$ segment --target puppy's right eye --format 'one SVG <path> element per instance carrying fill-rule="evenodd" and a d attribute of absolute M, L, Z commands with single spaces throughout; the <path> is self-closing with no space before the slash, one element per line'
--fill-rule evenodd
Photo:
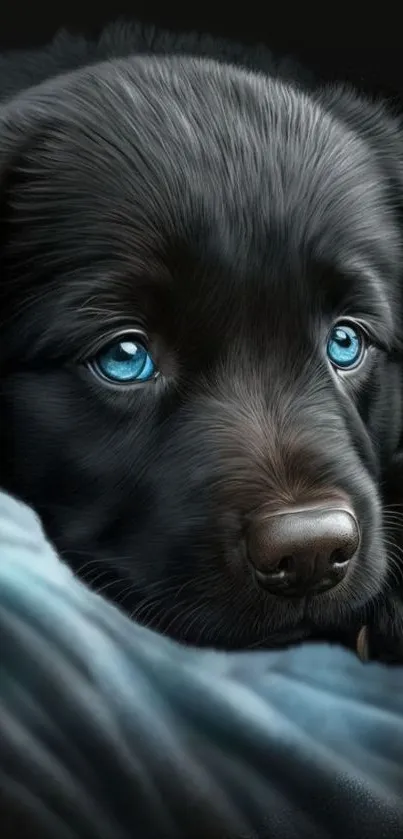
<path fill-rule="evenodd" d="M 116 385 L 143 384 L 156 378 L 158 374 L 158 370 L 146 345 L 146 338 L 138 333 L 126 333 L 117 337 L 98 352 L 94 359 L 88 362 L 89 369 L 102 379 Z"/>
<path fill-rule="evenodd" d="M 351 321 L 338 321 L 333 326 L 328 336 L 327 343 L 327 355 L 333 367 L 342 370 L 351 370 L 357 367 L 363 359 L 365 352 L 365 342 L 363 333 L 359 325 Z"/>

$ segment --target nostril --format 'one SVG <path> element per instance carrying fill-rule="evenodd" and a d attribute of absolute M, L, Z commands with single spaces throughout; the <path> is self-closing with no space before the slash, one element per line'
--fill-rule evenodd
<path fill-rule="evenodd" d="M 329 558 L 329 565 L 335 567 L 343 565 L 350 560 L 351 556 L 348 551 L 339 548 L 334 550 L 331 554 Z"/>
<path fill-rule="evenodd" d="M 291 555 L 287 555 L 282 557 L 275 570 L 277 572 L 289 573 L 292 572 L 294 565 L 294 557 Z"/>

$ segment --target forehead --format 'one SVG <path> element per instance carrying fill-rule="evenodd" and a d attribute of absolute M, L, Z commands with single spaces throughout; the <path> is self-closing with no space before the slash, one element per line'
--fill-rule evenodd
<path fill-rule="evenodd" d="M 43 179 L 43 190 L 35 190 L 29 238 L 47 248 L 47 268 L 74 277 L 74 283 L 62 283 L 71 302 L 97 298 L 99 308 L 139 307 L 160 300 L 160 309 L 170 299 L 176 315 L 185 308 L 201 321 L 248 309 L 251 317 L 270 316 L 283 305 L 289 313 L 312 308 L 312 293 L 320 300 L 325 289 L 333 296 L 332 305 L 363 288 L 366 299 L 382 294 L 382 266 L 391 261 L 397 238 L 387 210 L 386 188 L 369 149 L 313 99 L 287 84 L 205 61 L 140 59 L 106 65 L 72 76 L 58 97 L 54 90 L 40 94 L 44 111 L 51 101 L 54 127 L 35 148 L 28 166 Z M 30 193 L 26 191 L 19 200 L 29 218 Z"/>
<path fill-rule="evenodd" d="M 296 243 L 325 247 L 328 240 L 344 240 L 345 247 L 358 248 L 384 219 L 386 180 L 371 150 L 364 141 L 330 113 L 315 98 L 287 83 L 207 61 L 150 58 L 107 64 L 78 76 L 66 91 L 63 109 L 67 131 L 61 139 L 71 150 L 79 178 L 88 178 L 95 199 L 109 201 L 119 194 L 125 205 L 130 201 L 134 215 L 142 207 L 146 223 L 160 223 L 167 234 L 173 220 L 177 231 L 187 234 L 192 223 L 217 223 L 235 235 L 241 233 L 245 245 L 256 233 L 270 237 L 292 233 Z"/>
<path fill-rule="evenodd" d="M 115 232 L 114 221 L 126 221 L 122 233 L 131 225 L 134 245 L 144 223 L 156 239 L 173 231 L 184 237 L 201 224 L 216 224 L 247 247 L 255 236 L 292 235 L 296 243 L 324 247 L 332 225 L 332 238 L 350 238 L 352 222 L 356 240 L 366 238 L 376 223 L 382 220 L 385 186 L 373 154 L 363 141 L 322 107 L 319 101 L 286 83 L 206 60 L 147 58 L 108 63 L 79 72 L 27 96 L 37 118 L 39 138 L 32 151 L 31 164 L 37 178 L 41 166 L 49 195 L 59 189 L 69 202 L 75 202 L 76 214 L 90 231 L 92 221 Z"/>

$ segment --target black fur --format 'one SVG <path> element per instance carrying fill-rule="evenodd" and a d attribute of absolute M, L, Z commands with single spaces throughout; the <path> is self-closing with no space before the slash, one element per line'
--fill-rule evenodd
<path fill-rule="evenodd" d="M 36 507 L 52 540 L 80 575 L 139 620 L 188 642 L 227 648 L 269 646 L 285 639 L 355 632 L 364 620 L 371 620 L 382 635 L 400 631 L 398 539 L 400 482 L 398 460 L 402 429 L 401 324 L 403 153 L 400 123 L 383 108 L 345 89 L 316 89 L 299 73 L 295 79 L 266 55 L 261 74 L 203 58 L 142 56 L 96 63 L 100 59 L 131 52 L 126 30 L 117 30 L 96 48 L 67 38 L 28 68 L 36 82 L 76 65 L 92 64 L 27 91 L 26 59 L 6 57 L 2 73 L 6 102 L 0 115 L 1 243 L 2 483 Z M 319 497 L 337 489 L 350 495 L 362 529 L 361 549 L 345 582 L 335 590 L 306 601 L 278 600 L 255 588 L 245 557 L 245 523 L 253 510 Z M 145 330 L 162 376 L 144 387 L 112 388 L 100 383 L 84 363 L 118 331 L 137 327 Z M 332 322 L 343 315 L 364 321 L 371 337 L 365 363 L 353 374 L 337 376 L 325 358 L 325 340 Z M 195 44 L 184 51 L 211 53 Z"/>

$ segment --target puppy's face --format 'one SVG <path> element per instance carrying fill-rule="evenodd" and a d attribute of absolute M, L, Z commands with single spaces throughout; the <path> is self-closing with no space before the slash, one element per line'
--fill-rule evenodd
<path fill-rule="evenodd" d="M 399 151 L 394 148 L 394 129 L 363 104 L 344 94 L 313 98 L 276 82 L 208 62 L 147 59 L 99 66 L 33 91 L 5 109 L 2 119 L 2 386 L 3 484 L 35 505 L 60 552 L 87 581 L 122 605 L 133 617 L 191 643 L 233 647 L 268 645 L 278 638 L 325 632 L 353 623 L 385 585 L 389 564 L 381 491 L 387 468 L 399 444 L 401 415 L 399 367 L 394 355 L 399 335 L 400 306 Z M 359 135 L 360 116 L 369 134 Z"/>

